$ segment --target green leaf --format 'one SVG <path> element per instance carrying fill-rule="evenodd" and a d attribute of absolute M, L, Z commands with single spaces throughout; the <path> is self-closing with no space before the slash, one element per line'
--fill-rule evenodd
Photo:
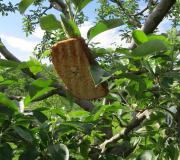
<path fill-rule="evenodd" d="M 16 82 L 12 80 L 6 80 L 2 82 L 0 82 L 0 85 L 10 85 Z"/>
<path fill-rule="evenodd" d="M 5 106 L 6 106 L 13 111 L 17 111 L 18 110 L 18 106 L 12 101 L 8 98 L 2 93 L 0 93 L 0 104 L 4 105 Z"/>
<path fill-rule="evenodd" d="M 17 134 L 26 141 L 32 143 L 34 139 L 31 132 L 29 132 L 31 131 L 26 128 L 22 126 L 14 126 L 13 128 L 16 134 Z"/>
<path fill-rule="evenodd" d="M 47 81 L 42 79 L 38 79 L 38 80 L 33 81 L 31 85 L 30 85 L 28 89 L 29 90 L 30 100 L 28 96 L 27 98 L 27 103 L 28 103 L 33 100 L 41 96 L 50 91 L 54 89 L 53 87 L 49 87 L 50 83 L 51 85 L 51 80 L 47 80 Z"/>
<path fill-rule="evenodd" d="M 49 50 L 45 50 L 41 56 L 42 59 L 45 58 L 49 57 L 51 55 L 51 51 Z"/>
<path fill-rule="evenodd" d="M 42 71 L 42 69 L 41 65 L 39 61 L 32 57 L 31 57 L 30 61 L 29 61 L 26 63 L 32 73 L 35 75 L 40 72 Z"/>
<path fill-rule="evenodd" d="M 95 57 L 104 57 L 105 55 L 109 55 L 114 52 L 111 48 L 106 48 L 108 49 L 102 48 L 93 48 L 92 51 L 93 51 L 93 55 L 95 55 Z"/>
<path fill-rule="evenodd" d="M 26 10 L 34 1 L 35 0 L 22 0 L 19 4 L 19 10 L 22 15 Z"/>
<path fill-rule="evenodd" d="M 31 146 L 25 149 L 23 149 L 23 153 L 20 155 L 19 159 L 24 160 L 32 160 L 39 159 L 37 157 L 39 156 L 38 149 L 37 148 L 33 146 L 32 148 Z"/>
<path fill-rule="evenodd" d="M 45 114 L 38 110 L 33 110 L 33 114 L 39 122 L 43 123 L 47 120 L 48 120 L 47 116 Z"/>
<path fill-rule="evenodd" d="M 80 11 L 81 11 L 86 5 L 92 1 L 93 0 L 72 0 L 72 1 L 79 12 Z"/>
<path fill-rule="evenodd" d="M 51 155 L 54 160 L 68 160 L 69 158 L 69 152 L 67 147 L 63 144 L 56 144 L 48 146 L 48 151 Z"/>
<path fill-rule="evenodd" d="M 100 108 L 93 116 L 93 120 L 96 121 L 98 118 L 99 120 L 99 117 L 103 115 L 105 112 L 110 106 L 108 105 L 104 105 L 101 107 Z"/>
<path fill-rule="evenodd" d="M 12 160 L 13 158 L 13 151 L 11 147 L 8 143 L 4 143 L 0 144 L 0 160 Z"/>
<path fill-rule="evenodd" d="M 153 41 L 144 42 L 146 43 L 142 44 L 136 48 L 132 51 L 132 55 L 135 57 L 143 57 L 148 55 L 152 55 L 153 53 L 167 50 L 167 48 L 164 42 L 160 40 L 151 40 Z"/>
<path fill-rule="evenodd" d="M 32 98 L 31 101 L 47 93 L 48 92 L 54 90 L 52 89 L 56 89 L 52 87 L 47 87 L 45 88 L 44 88 L 41 90 L 37 92 L 36 93 Z"/>
<path fill-rule="evenodd" d="M 149 41 L 154 40 L 160 40 L 166 43 L 167 44 L 169 44 L 170 43 L 168 39 L 169 38 L 164 37 L 166 36 L 161 35 L 157 35 L 151 34 L 152 35 L 148 35 L 148 39 Z"/>
<path fill-rule="evenodd" d="M 71 21 L 73 20 L 67 19 L 62 13 L 61 15 L 62 25 L 65 31 L 68 35 L 68 36 L 72 37 L 76 37 L 81 36 L 80 30 L 79 29 L 75 22 Z"/>
<path fill-rule="evenodd" d="M 72 117 L 75 118 L 85 117 L 89 116 L 89 112 L 81 110 L 77 111 L 74 111 L 69 113 L 69 115 L 72 119 Z"/>
<path fill-rule="evenodd" d="M 43 144 L 48 145 L 46 144 L 50 143 L 51 140 L 49 136 L 49 131 L 48 133 L 50 125 L 48 124 L 49 122 L 45 123 L 44 123 L 40 126 L 39 135 Z"/>
<path fill-rule="evenodd" d="M 137 159 L 138 160 L 153 160 L 153 152 L 149 150 L 145 150 L 147 151 L 144 151 L 144 153 L 140 155 Z"/>
<path fill-rule="evenodd" d="M 31 101 L 31 97 L 29 95 L 25 97 L 24 101 L 24 105 L 27 106 L 28 106 L 28 105 Z"/>
<path fill-rule="evenodd" d="M 4 81 L 3 75 L 2 77 L 0 74 L 0 82 Z"/>
<path fill-rule="evenodd" d="M 0 48 L 2 48 L 4 46 L 2 42 L 1 44 L 1 38 L 0 41 Z"/>
<path fill-rule="evenodd" d="M 50 86 L 52 82 L 52 80 L 50 80 L 40 79 L 42 78 L 38 79 L 32 82 L 32 85 L 39 87 L 45 88 L 46 87 Z"/>
<path fill-rule="evenodd" d="M 53 14 L 49 14 L 49 15 L 44 16 L 40 18 L 40 26 L 42 30 L 51 31 L 52 30 L 56 30 L 60 28 L 61 28 L 60 20 L 59 22 Z"/>
<path fill-rule="evenodd" d="M 148 38 L 144 32 L 140 30 L 134 30 L 132 34 L 132 36 L 136 44 L 139 45 L 144 43 L 148 41 Z"/>
<path fill-rule="evenodd" d="M 111 75 L 103 69 L 96 63 L 94 64 L 92 64 L 90 68 L 91 75 L 94 81 L 95 85 L 96 86 L 103 82 L 107 80 L 111 77 Z"/>
<path fill-rule="evenodd" d="M 51 113 L 54 114 L 58 115 L 59 116 L 63 119 L 66 120 L 67 118 L 67 114 L 64 113 L 61 108 L 53 108 L 55 109 L 51 109 Z"/>
<path fill-rule="evenodd" d="M 0 66 L 10 68 L 14 68 L 18 67 L 19 63 L 14 61 L 2 59 L 0 59 Z"/>
<path fill-rule="evenodd" d="M 87 34 L 87 36 L 89 40 L 89 41 L 96 36 L 101 33 L 108 30 L 118 27 L 124 24 L 122 20 L 120 19 L 113 19 L 109 20 L 106 20 L 98 22 L 94 27 L 90 28 Z"/>

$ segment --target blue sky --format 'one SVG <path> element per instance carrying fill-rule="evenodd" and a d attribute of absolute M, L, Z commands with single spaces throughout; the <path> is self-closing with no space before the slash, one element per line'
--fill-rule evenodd
<path fill-rule="evenodd" d="M 16 55 L 20 60 L 25 61 L 29 59 L 29 56 L 32 56 L 32 52 L 35 45 L 39 43 L 41 40 L 43 33 L 43 31 L 38 27 L 33 35 L 26 37 L 24 32 L 22 30 L 22 15 L 20 15 L 17 11 L 15 14 L 11 13 L 6 17 L 4 17 L 0 16 L 0 36 L 2 40 L 10 51 Z M 115 43 L 121 42 L 122 45 L 125 45 L 125 41 L 121 41 L 121 37 L 117 36 L 117 29 L 113 29 L 103 33 L 96 37 L 93 41 L 96 42 L 101 42 L 100 47 L 110 47 L 112 42 L 117 42 Z M 86 37 L 86 34 L 89 28 L 93 26 L 93 22 L 96 15 L 95 14 L 94 9 L 95 9 L 97 5 L 96 0 L 94 0 L 94 1 L 88 4 L 84 10 L 84 12 L 89 18 L 89 22 L 85 22 L 85 24 L 80 27 L 81 32 L 83 37 Z M 166 20 L 165 19 L 159 27 L 162 32 L 164 32 L 169 29 L 170 26 L 168 21 Z M 58 15 L 56 11 L 51 9 L 51 13 Z M 21 1 L 19 0 L 13 0 L 13 3 L 17 3 Z"/>

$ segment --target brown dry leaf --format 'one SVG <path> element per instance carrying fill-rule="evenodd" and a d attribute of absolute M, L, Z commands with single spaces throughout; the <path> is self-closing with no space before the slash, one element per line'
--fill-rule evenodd
<path fill-rule="evenodd" d="M 89 49 L 83 38 L 80 37 L 76 38 L 72 38 L 56 43 L 52 48 L 52 61 L 54 65 L 57 72 L 62 79 L 68 89 L 72 94 L 74 96 L 80 99 L 95 99 L 106 96 L 108 93 L 107 84 L 105 83 L 99 84 L 96 88 L 91 76 L 90 71 L 90 65 L 95 62 L 94 61 Z"/>

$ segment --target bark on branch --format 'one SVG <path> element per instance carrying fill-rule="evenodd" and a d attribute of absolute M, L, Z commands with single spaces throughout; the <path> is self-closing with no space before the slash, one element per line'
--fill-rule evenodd
<path fill-rule="evenodd" d="M 125 129 L 121 132 L 115 135 L 109 139 L 104 141 L 100 146 L 101 152 L 102 153 L 104 153 L 105 152 L 107 148 L 106 146 L 109 144 L 117 142 L 119 140 L 124 138 L 124 137 L 128 136 L 128 134 L 141 124 L 146 118 L 147 116 L 148 118 L 151 113 L 150 111 L 146 110 L 145 111 L 137 116 L 136 115 L 136 119 L 133 119 Z"/>
<path fill-rule="evenodd" d="M 144 24 L 141 28 L 141 30 L 145 32 L 147 34 L 153 33 L 154 31 L 160 23 L 170 10 L 174 4 L 175 4 L 176 0 L 161 0 L 160 2 L 155 8 L 152 12 L 147 18 Z M 132 50 L 135 46 L 135 43 L 133 41 L 130 47 Z"/>
<path fill-rule="evenodd" d="M 175 4 L 176 0 L 161 0 L 160 2 L 153 11 L 148 17 L 145 22 L 145 23 L 141 29 L 147 34 L 152 33 L 157 27 L 169 11 L 172 7 Z"/>

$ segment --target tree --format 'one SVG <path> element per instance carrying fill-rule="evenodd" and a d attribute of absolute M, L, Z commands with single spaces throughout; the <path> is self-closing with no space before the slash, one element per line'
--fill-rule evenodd
<path fill-rule="evenodd" d="M 51 56 L 49 50 L 54 43 L 72 37 L 80 36 L 79 26 L 83 24 L 87 18 L 82 9 L 92 1 L 88 0 L 68 0 L 64 1 L 58 0 L 23 0 L 17 5 L 8 4 L 1 0 L 0 3 L 2 16 L 8 16 L 8 12 L 20 12 L 23 16 L 23 29 L 27 36 L 33 33 L 38 23 L 45 32 L 42 42 L 35 49 L 35 57 L 26 62 L 22 62 L 9 51 L 2 41 L 0 41 L 0 52 L 6 59 L 0 59 L 0 118 L 0 159 L 4 160 L 11 159 L 75 159 L 79 160 L 84 159 L 110 159 L 114 160 L 119 159 L 176 159 L 180 158 L 180 107 L 179 100 L 180 94 L 179 75 L 179 35 L 178 31 L 180 2 L 173 0 L 143 0 L 139 1 L 125 0 L 99 0 L 96 10 L 97 14 L 95 25 L 88 32 L 87 41 L 93 57 L 97 62 L 90 65 L 90 72 L 95 85 L 100 85 L 107 82 L 109 87 L 109 92 L 107 96 L 94 100 L 90 100 L 80 99 L 68 92 L 64 86 L 62 81 L 53 70 L 52 66 L 45 66 L 41 64 L 41 59 L 47 57 L 51 60 Z M 129 48 L 123 48 L 119 46 L 115 48 L 101 48 L 90 42 L 94 37 L 103 32 L 121 26 L 119 33 L 123 39 L 132 41 Z M 25 96 L 24 102 L 31 114 L 27 114 L 18 113 L 17 106 L 12 99 L 16 99 L 17 96 Z M 157 28 L 164 18 L 166 18 L 171 21 L 172 27 L 167 33 L 159 34 Z M 14 72 L 19 74 L 20 70 L 24 78 L 22 82 L 12 81 L 17 78 Z M 58 20 L 53 14 L 48 14 L 54 7 L 61 15 Z M 26 13 L 31 5 L 33 9 Z M 144 8 L 140 10 L 142 3 Z"/>

